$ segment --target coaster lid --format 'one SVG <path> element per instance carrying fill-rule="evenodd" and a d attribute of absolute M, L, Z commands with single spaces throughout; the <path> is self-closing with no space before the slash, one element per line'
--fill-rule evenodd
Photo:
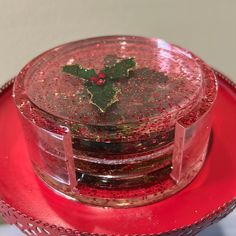
<path fill-rule="evenodd" d="M 201 100 L 204 96 L 204 80 L 209 79 L 202 76 L 201 67 L 193 57 L 184 50 L 159 39 L 150 39 L 141 37 L 125 36 L 109 36 L 82 40 L 66 44 L 50 50 L 42 54 L 28 64 L 21 72 L 16 80 L 15 90 L 16 102 L 19 108 L 25 113 L 24 106 L 30 103 L 33 108 L 42 111 L 52 119 L 64 123 L 75 123 L 79 126 L 99 127 L 110 132 L 109 139 L 116 139 L 127 137 L 127 133 L 134 136 L 155 131 L 169 130 L 173 127 L 177 120 L 189 113 Z M 141 129 L 136 126 L 142 125 Z M 80 133 L 84 133 L 81 128 Z M 88 137 L 88 133 L 83 135 Z"/>

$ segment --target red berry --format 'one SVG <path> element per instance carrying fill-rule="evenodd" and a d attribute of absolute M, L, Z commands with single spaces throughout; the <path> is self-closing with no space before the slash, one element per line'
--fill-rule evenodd
<path fill-rule="evenodd" d="M 92 77 L 91 76 L 90 81 L 96 83 L 99 79 L 96 77 Z"/>
<path fill-rule="evenodd" d="M 106 75 L 105 74 L 100 72 L 98 75 L 98 78 L 101 79 L 105 79 L 106 77 Z"/>
<path fill-rule="evenodd" d="M 100 79 L 96 81 L 96 85 L 102 85 L 106 82 L 105 81 L 104 79 Z"/>

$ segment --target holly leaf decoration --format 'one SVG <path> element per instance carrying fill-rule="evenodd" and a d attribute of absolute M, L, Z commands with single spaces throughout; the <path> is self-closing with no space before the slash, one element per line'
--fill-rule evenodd
<path fill-rule="evenodd" d="M 79 64 L 67 65 L 63 66 L 62 70 L 63 72 L 86 80 L 84 84 L 87 90 L 90 95 L 90 102 L 98 108 L 101 112 L 105 112 L 111 105 L 119 101 L 117 96 L 120 90 L 112 84 L 118 79 L 125 78 L 129 78 L 129 71 L 135 67 L 136 63 L 134 58 L 128 58 L 126 59 L 120 59 L 116 61 L 117 62 L 109 66 L 107 65 L 97 74 L 94 69 L 90 69 L 84 68 Z"/>
<path fill-rule="evenodd" d="M 129 73 L 129 70 L 135 66 L 136 64 L 134 58 L 127 58 L 129 59 L 124 59 L 119 61 L 115 64 L 111 66 L 107 66 L 102 70 L 100 71 L 102 72 L 108 76 L 109 78 L 113 79 L 117 79 L 121 78 L 128 77 Z"/>
<path fill-rule="evenodd" d="M 108 81 L 108 82 L 103 85 L 104 86 L 99 86 L 92 84 L 89 86 L 87 86 L 87 89 L 91 96 L 91 103 L 96 106 L 98 107 L 98 108 L 101 112 L 105 112 L 107 108 L 113 104 L 114 103 L 118 101 L 117 95 L 120 91 L 118 88 L 114 87 L 112 81 Z"/>
<path fill-rule="evenodd" d="M 67 65 L 63 66 L 62 71 L 68 74 L 81 78 L 86 79 L 90 79 L 92 77 L 96 76 L 96 73 L 94 69 L 86 69 L 81 66 L 82 65 L 76 64 L 72 64 L 74 65 Z"/>

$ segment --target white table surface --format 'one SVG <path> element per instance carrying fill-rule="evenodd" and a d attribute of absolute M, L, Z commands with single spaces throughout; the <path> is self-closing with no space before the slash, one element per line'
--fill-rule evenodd
<path fill-rule="evenodd" d="M 230 0 L 143 0 L 70 0 L 39 0 L 35 1 L 29 0 L 0 0 L 0 85 L 4 84 L 7 80 L 19 72 L 20 69 L 31 59 L 40 53 L 54 46 L 70 41 L 95 36 L 118 34 L 139 35 L 151 37 L 158 37 L 162 38 L 191 50 L 197 54 L 207 62 L 227 75 L 236 82 L 236 0 Z M 236 236 L 236 213 L 235 211 L 219 223 L 210 227 L 198 235 L 202 236 Z M 13 227 L 4 226 L 0 226 L 0 236 L 22 235 Z"/>

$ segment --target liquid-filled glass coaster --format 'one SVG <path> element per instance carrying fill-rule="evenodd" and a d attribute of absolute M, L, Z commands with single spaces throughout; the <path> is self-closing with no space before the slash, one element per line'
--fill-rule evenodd
<path fill-rule="evenodd" d="M 212 109 L 217 93 L 217 85 L 214 73 L 204 62 L 190 52 L 159 39 L 153 39 L 129 36 L 111 36 L 87 39 L 65 44 L 50 50 L 40 55 L 27 64 L 16 78 L 13 95 L 21 118 L 33 167 L 38 176 L 51 188 L 64 196 L 84 203 L 101 206 L 128 207 L 143 205 L 164 199 L 180 190 L 192 181 L 203 165 L 207 152 L 211 128 Z"/>

